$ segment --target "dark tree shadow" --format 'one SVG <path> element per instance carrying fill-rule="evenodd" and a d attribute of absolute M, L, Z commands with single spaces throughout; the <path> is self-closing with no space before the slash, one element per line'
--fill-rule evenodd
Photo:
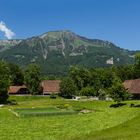
<path fill-rule="evenodd" d="M 111 104 L 110 107 L 115 108 L 116 108 L 126 105 L 126 103 L 117 103 L 115 104 Z"/>
<path fill-rule="evenodd" d="M 131 103 L 130 106 L 131 107 L 140 107 L 140 104 L 134 105 L 136 104 Z"/>
<path fill-rule="evenodd" d="M 18 103 L 17 104 L 16 100 L 9 100 L 4 104 L 11 105 L 17 105 Z"/>

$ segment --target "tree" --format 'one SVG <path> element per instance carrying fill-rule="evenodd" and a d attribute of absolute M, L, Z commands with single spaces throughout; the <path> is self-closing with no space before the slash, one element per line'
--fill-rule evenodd
<path fill-rule="evenodd" d="M 69 78 L 65 78 L 65 80 L 64 78 L 60 84 L 60 91 L 59 95 L 65 98 L 72 98 L 73 95 L 76 95 L 77 88 L 76 87 L 73 81 L 74 80 L 72 80 Z"/>
<path fill-rule="evenodd" d="M 96 94 L 96 92 L 94 88 L 92 87 L 86 86 L 88 87 L 83 87 L 80 92 L 80 95 L 85 96 L 95 96 Z"/>
<path fill-rule="evenodd" d="M 112 86 L 113 84 L 113 82 L 114 80 L 117 76 L 115 72 L 112 68 L 107 68 L 109 69 L 102 69 L 101 73 L 100 76 L 101 74 L 100 79 L 101 83 L 103 88 L 106 89 Z"/>
<path fill-rule="evenodd" d="M 0 61 L 0 103 L 5 103 L 7 101 L 8 97 L 8 89 L 10 84 L 10 80 L 9 69 L 7 63 L 3 61 Z"/>
<path fill-rule="evenodd" d="M 15 64 L 9 63 L 8 65 L 10 70 L 11 82 L 12 85 L 23 85 L 24 81 L 24 77 L 23 72 L 19 67 L 19 66 Z"/>
<path fill-rule="evenodd" d="M 30 64 L 26 70 L 25 71 L 25 81 L 26 85 L 28 88 L 31 94 L 36 95 L 34 94 L 39 94 L 40 90 L 40 86 L 41 78 L 40 69 L 38 65 L 34 64 Z"/>
<path fill-rule="evenodd" d="M 117 82 L 114 84 L 113 85 L 109 90 L 110 96 L 114 101 L 118 103 L 122 101 L 127 100 L 130 96 L 130 95 L 126 90 L 124 86 L 121 84 L 123 83 Z"/>
<path fill-rule="evenodd" d="M 117 74 L 122 81 L 129 80 L 127 79 L 132 79 L 136 78 L 135 71 L 134 67 L 135 69 L 134 65 L 122 65 L 124 66 L 119 66 L 117 69 Z"/>
<path fill-rule="evenodd" d="M 135 62 L 134 66 L 135 78 L 140 78 L 140 53 L 137 53 L 135 56 Z"/>
<path fill-rule="evenodd" d="M 91 73 L 90 72 L 88 69 L 81 67 L 83 68 L 77 68 L 79 67 L 72 66 L 69 71 L 69 75 L 72 80 L 73 80 L 75 84 L 78 88 L 80 90 L 84 87 L 88 86 L 90 82 Z"/>
<path fill-rule="evenodd" d="M 135 58 L 135 65 L 139 66 L 140 68 L 140 52 L 138 53 L 136 53 Z"/>
<path fill-rule="evenodd" d="M 101 76 L 103 73 L 104 72 L 100 69 L 93 69 L 89 72 L 91 72 L 90 84 L 88 84 L 92 87 L 94 87 L 94 93 L 97 97 L 99 94 L 99 92 L 98 92 L 102 87 L 103 89 L 103 84 L 101 82 Z"/>

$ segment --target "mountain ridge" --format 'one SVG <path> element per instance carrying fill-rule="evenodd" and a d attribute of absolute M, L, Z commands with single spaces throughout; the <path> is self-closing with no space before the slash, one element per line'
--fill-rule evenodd
<path fill-rule="evenodd" d="M 121 48 L 117 46 L 111 42 L 98 39 L 89 39 L 85 37 L 78 35 L 73 32 L 69 30 L 62 30 L 60 31 L 52 31 L 44 33 L 38 36 L 34 36 L 23 40 L 18 40 L 14 42 L 16 43 L 12 45 L 7 49 L 3 49 L 1 52 L 1 40 L 0 43 L 0 58 L 9 62 L 13 62 L 18 64 L 24 68 L 27 64 L 31 63 L 35 63 L 39 64 L 43 73 L 52 74 L 65 74 L 68 70 L 71 65 L 75 65 L 89 67 L 89 68 L 94 67 L 107 67 L 113 65 L 132 64 L 134 61 L 134 55 L 137 51 L 131 51 Z"/>

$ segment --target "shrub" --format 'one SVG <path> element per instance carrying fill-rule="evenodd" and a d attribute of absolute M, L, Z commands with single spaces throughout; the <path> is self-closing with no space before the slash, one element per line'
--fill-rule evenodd
<path fill-rule="evenodd" d="M 56 99 L 56 94 L 52 93 L 50 96 L 51 99 Z"/>
<path fill-rule="evenodd" d="M 62 109 L 67 109 L 71 106 L 68 104 L 61 104 L 57 106 L 57 108 Z"/>

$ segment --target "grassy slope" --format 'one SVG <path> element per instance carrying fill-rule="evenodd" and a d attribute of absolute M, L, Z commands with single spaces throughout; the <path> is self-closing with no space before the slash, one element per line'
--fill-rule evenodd
<path fill-rule="evenodd" d="M 82 137 L 82 138 L 80 137 L 81 140 L 94 140 L 92 139 L 97 140 L 139 140 L 140 138 L 140 115 L 138 115 L 138 116 L 124 123 L 114 127 L 111 127 L 111 128 L 96 132 L 96 134 L 92 134 Z M 79 138 L 75 138 L 72 140 L 77 139 Z"/>
<path fill-rule="evenodd" d="M 119 134 L 121 139 L 123 134 L 125 139 L 130 138 L 131 132 L 136 135 L 136 133 L 139 132 L 139 125 L 138 123 L 140 119 L 136 117 L 140 112 L 140 108 L 132 108 L 128 107 L 130 102 L 126 106 L 119 108 L 113 109 L 115 108 L 109 108 L 111 102 L 87 101 L 88 102 L 73 101 L 61 99 L 53 99 L 38 97 L 40 98 L 34 97 L 18 97 L 18 101 L 18 105 L 12 106 L 7 106 L 0 109 L 0 127 L 1 125 L 0 132 L 0 140 L 25 140 L 23 139 L 30 140 L 54 140 L 58 139 L 62 140 L 73 139 L 90 139 L 88 140 L 95 139 L 103 139 L 108 140 L 110 136 L 114 138 L 111 139 L 117 139 Z M 43 107 L 56 106 L 62 104 L 67 104 L 75 108 L 83 108 L 95 110 L 94 112 L 88 114 L 74 115 L 47 117 L 40 117 L 20 118 L 17 117 L 7 110 L 10 108 L 24 108 L 39 107 Z M 12 99 L 17 99 L 17 97 L 12 97 Z M 140 139 L 140 134 L 137 135 Z M 133 121 L 127 121 L 132 120 Z"/>

